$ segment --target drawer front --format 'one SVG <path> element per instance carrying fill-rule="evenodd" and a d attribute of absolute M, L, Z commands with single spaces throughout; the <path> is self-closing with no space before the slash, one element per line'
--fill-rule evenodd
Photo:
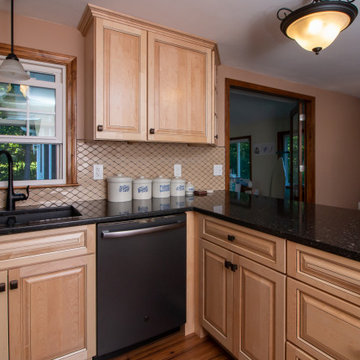
<path fill-rule="evenodd" d="M 276 270 L 285 273 L 286 269 L 286 255 L 286 241 L 283 239 L 257 231 L 209 217 L 200 217 L 200 236 L 221 246 Z"/>
<path fill-rule="evenodd" d="M 287 248 L 287 253 L 288 275 L 292 277 L 307 283 L 320 289 L 331 293 L 355 304 L 360 306 L 360 262 L 358 262 L 295 243 L 288 241 Z"/>
<path fill-rule="evenodd" d="M 287 285 L 287 336 L 288 340 L 314 357 L 319 360 L 358 360 L 360 356 L 360 307 L 359 307 L 307 285 L 292 279 L 288 278 Z"/>
<path fill-rule="evenodd" d="M 317 360 L 293 345 L 291 343 L 287 342 L 286 347 L 286 359 L 289 360 Z"/>
<path fill-rule="evenodd" d="M 85 226 L 79 226 L 23 233 L 0 236 L 0 269 L 31 264 L 37 262 L 48 261 L 60 258 L 90 254 L 95 252 L 95 225 L 89 225 Z"/>

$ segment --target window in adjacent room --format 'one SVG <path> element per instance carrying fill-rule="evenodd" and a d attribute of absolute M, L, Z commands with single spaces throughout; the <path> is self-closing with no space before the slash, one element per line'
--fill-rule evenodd
<path fill-rule="evenodd" d="M 235 177 L 245 179 L 251 179 L 251 136 L 244 136 L 246 137 L 230 138 L 230 177 Z"/>

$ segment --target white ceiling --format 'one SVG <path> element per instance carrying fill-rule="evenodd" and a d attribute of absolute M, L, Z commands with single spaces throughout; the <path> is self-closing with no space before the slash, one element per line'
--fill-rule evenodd
<path fill-rule="evenodd" d="M 284 36 L 279 29 L 280 22 L 276 17 L 277 10 L 282 7 L 295 9 L 311 2 L 302 0 L 150 0 L 90 0 L 93 4 L 141 18 L 216 41 L 218 45 L 222 64 L 286 79 L 352 95 L 360 98 L 360 15 L 349 28 L 342 32 L 332 45 L 317 56 L 300 48 L 297 44 Z M 23 15 L 76 27 L 80 19 L 87 2 L 86 0 L 15 0 L 15 14 Z M 9 11 L 10 0 L 0 0 L 0 11 Z M 354 4 L 359 7 L 360 1 L 356 0 Z"/>

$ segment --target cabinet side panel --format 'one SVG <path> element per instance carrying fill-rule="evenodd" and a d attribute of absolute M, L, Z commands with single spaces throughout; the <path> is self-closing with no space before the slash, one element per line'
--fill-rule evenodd
<path fill-rule="evenodd" d="M 0 271 L 0 284 L 5 284 L 5 291 L 0 292 L 0 359 L 8 360 L 8 300 L 7 302 L 8 297 L 7 288 L 8 288 L 7 277 L 7 271 Z"/>

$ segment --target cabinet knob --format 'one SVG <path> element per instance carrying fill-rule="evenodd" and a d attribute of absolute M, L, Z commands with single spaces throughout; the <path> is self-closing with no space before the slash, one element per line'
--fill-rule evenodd
<path fill-rule="evenodd" d="M 4 283 L 0 283 L 0 292 L 5 292 L 6 288 L 6 284 Z"/>
<path fill-rule="evenodd" d="M 18 288 L 18 282 L 17 280 L 13 280 L 9 282 L 10 286 L 10 290 L 13 290 Z"/>
<path fill-rule="evenodd" d="M 217 140 L 218 139 L 218 135 L 216 135 L 213 137 Z"/>
<path fill-rule="evenodd" d="M 238 268 L 238 265 L 234 264 L 231 263 L 231 267 L 230 265 L 231 269 L 231 271 L 235 272 Z"/>
<path fill-rule="evenodd" d="M 154 128 L 150 128 L 150 131 L 149 129 L 150 134 L 155 134 L 155 129 Z"/>
<path fill-rule="evenodd" d="M 230 261 L 226 260 L 225 259 L 224 266 L 225 264 L 225 268 L 230 269 L 232 264 Z"/>
<path fill-rule="evenodd" d="M 97 128 L 97 130 L 101 132 L 102 130 L 103 132 L 103 125 L 98 125 Z"/>
<path fill-rule="evenodd" d="M 234 235 L 230 235 L 230 233 L 227 237 L 228 240 L 230 241 L 234 241 L 235 240 L 235 236 Z"/>

